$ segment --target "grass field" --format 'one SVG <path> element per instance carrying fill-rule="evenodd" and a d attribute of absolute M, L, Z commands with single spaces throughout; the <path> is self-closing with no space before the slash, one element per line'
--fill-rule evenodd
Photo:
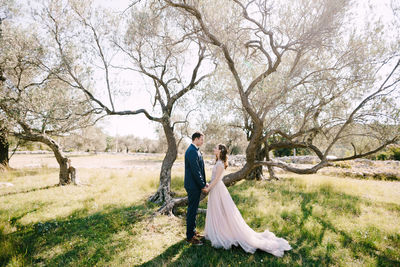
<path fill-rule="evenodd" d="M 18 169 L 1 175 L 0 182 L 9 182 L 15 186 L 0 188 L 0 266 L 131 266 L 135 265 L 152 266 L 321 266 L 400 266 L 400 182 L 362 180 L 315 175 L 302 176 L 286 175 L 281 181 L 271 182 L 243 181 L 228 189 L 246 221 L 254 230 L 261 231 L 267 229 L 288 240 L 294 249 L 280 259 L 258 250 L 255 254 L 247 254 L 242 249 L 234 247 L 230 250 L 214 249 L 209 242 L 199 248 L 185 244 L 185 208 L 179 208 L 177 217 L 151 216 L 158 206 L 145 201 L 157 188 L 158 169 L 79 169 L 79 175 L 82 182 L 89 184 L 84 186 L 54 186 L 58 181 L 58 172 L 56 168 L 43 167 Z M 184 195 L 182 166 L 173 170 L 172 188 L 179 195 Z M 204 227 L 205 214 L 198 214 L 198 225 L 200 232 Z M 206 200 L 200 205 L 206 209 Z"/>

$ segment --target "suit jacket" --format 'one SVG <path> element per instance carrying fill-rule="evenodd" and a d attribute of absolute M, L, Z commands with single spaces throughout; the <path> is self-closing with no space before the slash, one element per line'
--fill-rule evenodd
<path fill-rule="evenodd" d="M 204 163 L 203 158 L 200 152 L 192 143 L 188 148 L 185 153 L 185 168 L 184 185 L 185 189 L 190 190 L 200 190 L 205 187 L 206 183 L 206 179 L 204 167 Z"/>

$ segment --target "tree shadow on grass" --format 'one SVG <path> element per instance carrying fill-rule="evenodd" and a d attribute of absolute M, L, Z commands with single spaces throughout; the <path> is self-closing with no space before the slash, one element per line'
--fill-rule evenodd
<path fill-rule="evenodd" d="M 386 250 L 379 249 L 374 243 L 378 241 L 373 236 L 365 238 L 358 238 L 356 232 L 347 232 L 340 229 L 325 216 L 317 215 L 313 213 L 313 205 L 319 204 L 326 209 L 331 210 L 335 215 L 348 216 L 350 221 L 352 216 L 357 217 L 361 214 L 360 204 L 364 202 L 364 204 L 371 205 L 369 201 L 347 194 L 334 192 L 328 188 L 321 188 L 319 191 L 306 193 L 301 191 L 288 191 L 282 190 L 282 194 L 289 194 L 301 197 L 301 201 L 300 205 L 301 215 L 297 218 L 296 223 L 291 227 L 297 228 L 300 233 L 299 237 L 293 246 L 296 253 L 291 254 L 294 260 L 301 258 L 303 263 L 311 263 L 307 260 L 312 257 L 317 260 L 318 265 L 337 265 L 332 254 L 339 248 L 333 243 L 328 243 L 323 247 L 325 252 L 317 256 L 310 253 L 315 249 L 321 247 L 324 236 L 328 231 L 334 232 L 339 239 L 341 247 L 350 250 L 354 259 L 365 257 L 373 257 L 379 266 L 400 266 L 400 262 L 395 255 L 389 255 Z M 317 221 L 320 227 L 311 229 L 305 227 L 306 222 L 312 220 Z M 379 232 L 379 228 L 371 227 L 375 230 Z M 286 228 L 286 235 L 291 233 Z M 382 203 L 377 204 L 382 206 Z"/>
<path fill-rule="evenodd" d="M 293 245 L 294 251 L 298 250 L 298 254 L 292 254 L 293 258 L 296 259 L 298 255 L 303 259 L 309 257 L 317 257 L 311 254 L 312 250 L 321 247 L 324 236 L 328 231 L 335 233 L 339 240 L 342 248 L 349 249 L 354 259 L 366 257 L 373 257 L 377 266 L 400 266 L 400 262 L 397 255 L 388 253 L 388 249 L 380 249 L 375 243 L 382 239 L 381 235 L 377 238 L 372 235 L 364 238 L 360 238 L 355 231 L 347 232 L 340 229 L 325 216 L 313 213 L 313 209 L 314 205 L 320 205 L 326 210 L 330 210 L 334 215 L 345 216 L 351 221 L 353 217 L 357 217 L 361 215 L 361 204 L 369 205 L 383 206 L 388 209 L 393 209 L 393 204 L 381 203 L 373 203 L 368 200 L 339 192 L 336 192 L 329 187 L 321 187 L 320 189 L 312 192 L 306 192 L 281 189 L 282 195 L 289 195 L 302 198 L 300 205 L 301 215 L 295 220 L 296 224 L 292 225 L 293 230 L 297 228 L 301 235 Z M 326 265 L 337 265 L 332 254 L 339 248 L 333 243 L 328 242 L 324 247 L 325 253 L 317 256 L 319 259 L 319 264 Z M 320 227 L 311 229 L 305 227 L 306 222 L 311 220 L 316 221 Z M 378 226 L 369 226 L 370 230 L 380 233 Z M 290 235 L 289 228 L 284 233 Z"/>
<path fill-rule="evenodd" d="M 253 254 L 247 253 L 241 249 L 242 248 L 233 246 L 231 249 L 227 250 L 221 248 L 219 249 L 212 247 L 210 242 L 206 241 L 204 245 L 200 246 L 193 246 L 189 244 L 184 240 L 183 240 L 167 248 L 163 253 L 149 261 L 140 265 L 145 267 L 156 266 L 287 266 L 287 263 L 285 263 L 284 258 L 277 258 L 267 253 L 261 251 L 257 251 Z"/>
<path fill-rule="evenodd" d="M 85 266 L 106 265 L 110 261 L 123 249 L 129 245 L 130 240 L 127 238 L 119 238 L 115 235 L 125 230 L 129 235 L 133 235 L 130 231 L 134 225 L 150 217 L 155 207 L 149 203 L 143 203 L 145 204 L 121 208 L 109 206 L 100 212 L 89 214 L 87 209 L 78 210 L 69 217 L 41 222 L 26 226 L 16 232 L 6 235 L 0 233 L 0 241 L 10 241 L 14 251 L 15 252 L 0 256 L 0 265 L 5 266 L 15 257 L 23 258 L 23 265 L 67 266 Z"/>
<path fill-rule="evenodd" d="M 0 197 L 12 195 L 19 194 L 29 193 L 31 192 L 43 190 L 54 188 L 59 186 L 59 184 L 53 184 L 55 185 L 50 185 L 42 187 L 29 189 L 27 190 L 14 192 L 10 192 L 0 195 Z"/>
<path fill-rule="evenodd" d="M 25 167 L 21 168 L 17 168 L 19 169 L 10 168 L 12 169 L 7 172 L 9 172 L 11 176 L 18 177 L 30 176 L 34 176 L 52 173 L 53 172 L 57 173 L 59 171 L 58 168 L 42 167 L 36 167 L 38 168 L 32 167 Z"/>
<path fill-rule="evenodd" d="M 208 240 L 203 246 L 198 247 L 189 245 L 183 240 L 171 246 L 159 255 L 141 266 L 250 266 L 320 266 L 339 265 L 344 263 L 338 261 L 338 253 L 345 248 L 354 260 L 366 258 L 374 258 L 374 263 L 379 266 L 400 266 L 397 253 L 393 252 L 392 254 L 385 249 L 380 248 L 375 244 L 377 240 L 373 237 L 364 239 L 359 237 L 355 231 L 347 232 L 334 224 L 328 217 L 312 211 L 317 204 L 339 216 L 345 216 L 349 219 L 360 216 L 361 212 L 360 204 L 372 205 L 367 200 L 340 192 L 336 192 L 329 187 L 323 187 L 311 192 L 303 192 L 299 190 L 289 190 L 283 185 L 274 185 L 274 190 L 278 192 L 277 201 L 284 201 L 299 200 L 300 206 L 293 212 L 283 212 L 280 216 L 285 222 L 283 226 L 278 224 L 283 222 L 275 218 L 270 221 L 257 215 L 253 218 L 246 220 L 250 226 L 260 229 L 259 225 L 272 226 L 270 229 L 278 236 L 288 239 L 294 250 L 286 252 L 283 258 L 277 258 L 268 253 L 258 250 L 253 254 L 246 253 L 239 246 L 228 250 L 213 248 Z M 249 186 L 244 183 L 237 188 L 229 190 L 236 203 L 241 203 L 241 209 L 245 210 L 257 201 L 257 196 L 251 196 L 240 194 L 241 191 Z M 399 248 L 400 240 L 400 235 L 390 235 L 392 246 Z M 197 224 L 200 228 L 204 227 L 205 215 L 198 215 Z M 333 233 L 336 240 L 324 239 L 329 232 L 331 238 Z M 387 209 L 397 209 L 393 204 L 388 204 Z M 317 227 L 310 228 L 309 222 L 313 222 Z M 373 205 L 383 205 L 383 203 L 373 203 Z"/>

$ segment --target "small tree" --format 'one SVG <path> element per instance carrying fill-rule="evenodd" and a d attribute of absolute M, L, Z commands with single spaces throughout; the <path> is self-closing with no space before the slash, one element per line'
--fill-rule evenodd
<path fill-rule="evenodd" d="M 62 135 L 92 124 L 91 108 L 85 98 L 81 97 L 68 86 L 54 77 L 62 71 L 43 40 L 38 39 L 39 35 L 32 28 L 24 29 L 10 22 L 0 44 L 1 51 L 3 52 L 0 56 L 1 67 L 5 80 L 2 84 L 0 95 L 0 111 L 10 125 L 6 130 L 11 134 L 21 139 L 45 144 L 50 147 L 54 154 L 60 167 L 59 184 L 64 185 L 71 182 L 68 175 L 67 158 L 58 143 L 53 137 Z"/>

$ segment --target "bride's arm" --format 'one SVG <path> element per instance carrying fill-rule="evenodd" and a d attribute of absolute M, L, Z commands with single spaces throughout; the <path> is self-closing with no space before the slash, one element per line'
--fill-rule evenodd
<path fill-rule="evenodd" d="M 217 168 L 215 177 L 210 184 L 207 189 L 207 191 L 210 191 L 223 177 L 223 173 L 224 167 L 221 165 L 217 165 L 217 167 L 215 168 Z"/>

